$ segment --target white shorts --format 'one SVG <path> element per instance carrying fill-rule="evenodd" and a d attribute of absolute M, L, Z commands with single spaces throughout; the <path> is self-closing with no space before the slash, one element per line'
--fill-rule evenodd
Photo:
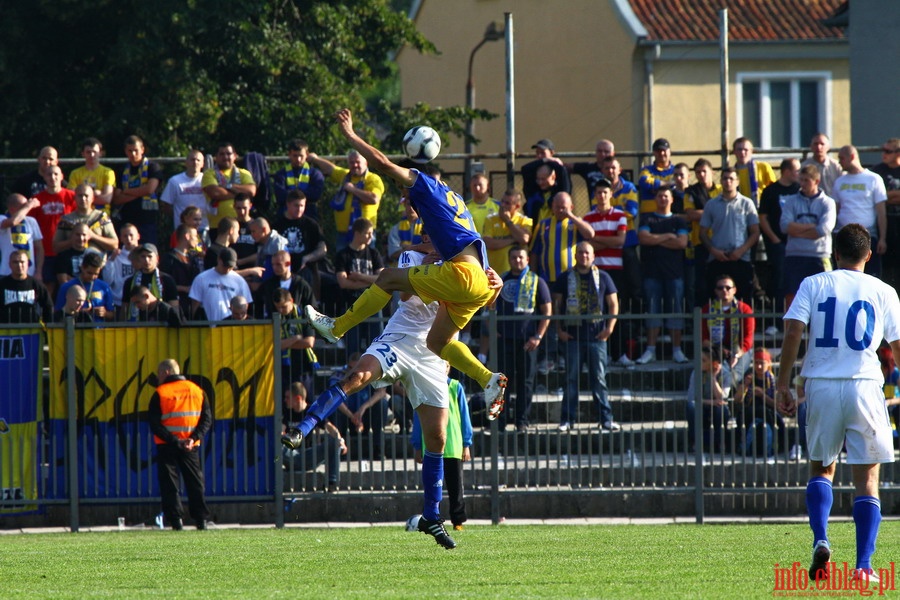
<path fill-rule="evenodd" d="M 365 352 L 378 360 L 384 374 L 377 387 L 399 381 L 405 386 L 410 403 L 414 409 L 423 404 L 440 408 L 449 408 L 448 378 L 445 361 L 431 352 L 427 347 L 425 341 L 409 335 L 388 333 L 375 338 Z"/>
<path fill-rule="evenodd" d="M 892 431 L 881 382 L 869 379 L 814 379 L 806 379 L 807 433 L 809 459 L 822 461 L 824 467 L 831 464 L 839 457 L 842 447 L 846 442 L 847 464 L 869 464 L 894 462 Z"/>

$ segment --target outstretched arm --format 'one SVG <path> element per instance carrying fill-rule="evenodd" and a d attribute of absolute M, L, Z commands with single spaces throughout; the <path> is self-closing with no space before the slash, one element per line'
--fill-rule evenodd
<path fill-rule="evenodd" d="M 390 161 L 384 153 L 369 144 L 354 132 L 351 110 L 346 108 L 341 110 L 335 115 L 341 132 L 355 149 L 364 157 L 372 168 L 386 175 L 398 183 L 406 187 L 411 187 L 415 182 L 415 177 L 411 170 L 401 167 Z"/>

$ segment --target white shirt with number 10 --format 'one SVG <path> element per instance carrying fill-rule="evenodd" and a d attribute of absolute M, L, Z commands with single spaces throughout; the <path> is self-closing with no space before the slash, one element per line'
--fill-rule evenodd
<path fill-rule="evenodd" d="M 877 278 L 860 272 L 842 269 L 810 276 L 804 279 L 784 319 L 795 319 L 808 324 L 808 347 L 801 373 L 805 378 L 850 379 L 870 379 L 880 381 L 884 379 L 876 352 L 882 340 L 893 341 L 900 340 L 900 301 L 895 290 Z"/>

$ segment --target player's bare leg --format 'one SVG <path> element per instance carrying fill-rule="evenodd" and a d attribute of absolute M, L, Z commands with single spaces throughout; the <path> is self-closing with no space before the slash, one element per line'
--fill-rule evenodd
<path fill-rule="evenodd" d="M 368 384 L 381 378 L 383 374 L 379 361 L 373 356 L 369 354 L 363 354 L 350 372 L 345 375 L 339 383 L 330 387 L 317 397 L 315 401 L 307 408 L 306 415 L 298 427 L 293 427 L 287 430 L 281 439 L 283 445 L 295 450 L 301 446 L 304 438 L 320 423 L 329 417 L 347 397 L 364 389 Z"/>
<path fill-rule="evenodd" d="M 427 345 L 430 350 L 448 362 L 454 367 L 479 383 L 485 390 L 485 401 L 488 408 L 488 420 L 494 420 L 502 412 L 504 405 L 504 392 L 507 385 L 507 377 L 501 373 L 493 373 L 489 370 L 476 358 L 467 345 L 453 338 L 461 330 L 453 320 L 445 306 L 442 303 L 438 310 L 437 315 L 426 340 Z"/>
<path fill-rule="evenodd" d="M 322 337 L 328 341 L 334 343 L 348 331 L 368 318 L 380 312 L 383 308 L 390 301 L 392 292 L 414 293 L 408 277 L 408 268 L 386 268 L 380 272 L 375 282 L 368 288 L 364 292 L 344 314 L 336 318 L 332 318 L 320 313 L 310 306 L 305 307 L 305 313 L 311 324 Z"/>

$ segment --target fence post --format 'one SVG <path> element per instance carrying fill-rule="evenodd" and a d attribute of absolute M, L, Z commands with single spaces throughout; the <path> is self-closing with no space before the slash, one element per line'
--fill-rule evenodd
<path fill-rule="evenodd" d="M 699 379 L 703 377 L 701 370 L 702 329 L 703 325 L 701 307 L 695 307 L 693 316 L 694 370 L 694 397 L 687 400 L 694 400 L 695 406 L 694 416 L 695 474 L 695 514 L 697 524 L 702 524 L 704 519 L 703 427 L 702 420 L 703 412 L 702 381 Z"/>
<path fill-rule="evenodd" d="M 491 440 L 490 449 L 491 454 L 490 485 L 490 495 L 491 517 L 492 524 L 497 525 L 500 521 L 500 508 L 499 489 L 500 483 L 498 458 L 499 454 L 499 440 L 500 434 L 498 420 L 490 421 Z M 488 366 L 492 371 L 496 371 L 498 347 L 497 332 L 497 315 L 496 310 L 487 310 L 487 328 L 489 343 L 489 357 Z M 485 410 L 488 411 L 489 405 L 485 397 Z"/>
<path fill-rule="evenodd" d="M 65 321 L 67 412 L 67 473 L 69 498 L 70 528 L 72 532 L 79 532 L 79 507 L 78 466 L 77 423 L 77 401 L 75 359 L 75 338 L 74 317 L 68 316 Z"/>
<path fill-rule="evenodd" d="M 275 526 L 280 529 L 284 527 L 284 483 L 283 454 L 280 439 L 280 428 L 282 424 L 282 400 L 284 392 L 281 388 L 281 371 L 282 367 L 280 347 L 281 341 L 281 314 L 277 311 L 273 312 L 273 361 L 274 383 L 274 438 L 273 443 L 275 447 L 274 476 L 274 494 L 273 494 Z"/>

